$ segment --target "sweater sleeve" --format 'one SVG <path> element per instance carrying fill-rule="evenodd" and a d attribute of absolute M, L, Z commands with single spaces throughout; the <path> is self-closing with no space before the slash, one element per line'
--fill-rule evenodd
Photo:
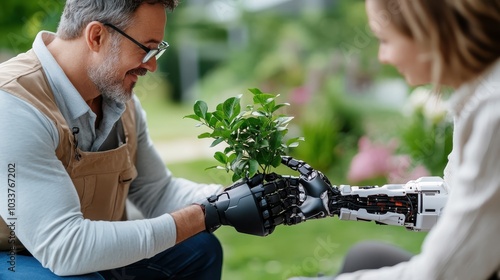
<path fill-rule="evenodd" d="M 41 264 L 59 275 L 75 275 L 121 267 L 155 255 L 174 245 L 176 237 L 175 225 L 172 217 L 166 214 L 153 219 L 121 222 L 91 221 L 83 218 L 77 193 L 70 178 L 55 153 L 59 140 L 56 126 L 44 115 L 27 103 L 7 93 L 0 91 L 0 160 L 0 164 L 4 169 L 0 174 L 0 181 L 7 182 L 7 165 L 15 166 L 15 182 L 16 200 L 15 204 L 16 228 L 16 236 Z M 0 184 L 0 201 L 7 201 L 7 184 Z M 0 203 L 0 216 L 9 217 L 7 205 Z"/>
<path fill-rule="evenodd" d="M 355 279 L 486 279 L 496 271 L 500 262 L 500 246 L 497 241 L 500 230 L 500 220 L 497 215 L 500 211 L 500 172 L 498 172 L 498 159 L 500 159 L 500 146 L 497 141 L 500 137 L 500 102 L 497 97 L 496 101 L 492 100 L 480 104 L 475 108 L 470 108 L 473 112 L 464 112 L 463 120 L 454 128 L 459 131 L 455 138 L 454 168 L 449 183 L 452 187 L 449 199 L 443 215 L 436 226 L 429 233 L 423 245 L 421 254 L 416 256 L 409 261 L 395 266 L 376 270 L 367 270 L 338 276 L 338 280 Z"/>

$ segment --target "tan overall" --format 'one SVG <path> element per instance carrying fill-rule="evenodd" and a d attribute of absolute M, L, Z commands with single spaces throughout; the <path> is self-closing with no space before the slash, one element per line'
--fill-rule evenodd
<path fill-rule="evenodd" d="M 32 50 L 7 62 L 0 66 L 0 89 L 16 96 L 28 102 L 53 121 L 57 128 L 59 135 L 59 144 L 55 152 L 58 158 L 62 162 L 73 182 L 78 194 L 84 218 L 93 220 L 117 221 L 126 219 L 125 204 L 130 184 L 137 176 L 135 165 L 137 141 L 135 122 L 135 112 L 132 100 L 127 103 L 126 109 L 121 119 L 125 135 L 126 143 L 115 149 L 102 152 L 83 152 L 77 147 L 78 133 L 76 139 L 57 106 L 53 94 L 41 65 L 35 54 Z M 8 243 L 10 231 L 4 221 L 0 218 L 0 250 L 10 250 L 12 245 Z"/>

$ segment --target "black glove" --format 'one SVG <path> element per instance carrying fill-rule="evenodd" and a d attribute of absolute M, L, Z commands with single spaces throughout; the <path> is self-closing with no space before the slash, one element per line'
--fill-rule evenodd
<path fill-rule="evenodd" d="M 286 156 L 282 158 L 282 163 L 292 169 L 299 172 L 298 184 L 296 184 L 297 178 L 292 181 L 289 181 L 288 188 L 294 188 L 295 192 L 288 191 L 289 194 L 296 193 L 295 199 L 288 197 L 289 201 L 293 201 L 297 202 L 282 211 L 285 218 L 284 224 L 293 225 L 310 219 L 321 218 L 334 215 L 336 196 L 340 195 L 340 191 L 336 188 L 333 188 L 327 177 L 319 171 L 314 169 L 306 163 Z"/>
<path fill-rule="evenodd" d="M 266 176 L 259 174 L 249 179 L 243 179 L 235 183 L 225 190 L 220 194 L 209 197 L 206 202 L 201 203 L 205 210 L 205 222 L 207 231 L 212 232 L 222 225 L 229 225 L 234 227 L 238 232 L 261 236 L 265 236 L 273 232 L 275 226 L 283 223 L 286 215 L 282 212 L 297 203 L 296 198 L 298 197 L 297 188 L 290 188 L 290 183 L 298 185 L 298 178 L 285 178 L 273 173 Z"/>

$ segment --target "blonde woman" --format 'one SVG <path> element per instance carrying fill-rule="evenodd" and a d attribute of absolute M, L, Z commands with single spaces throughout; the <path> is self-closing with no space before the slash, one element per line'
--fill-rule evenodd
<path fill-rule="evenodd" d="M 412 256 L 404 251 L 381 244 L 365 243 L 355 247 L 346 258 L 343 268 L 335 280 L 358 279 L 500 279 L 500 245 L 499 240 L 500 226 L 500 132 L 500 0 L 366 0 L 366 8 L 371 29 L 380 42 L 378 58 L 381 62 L 395 66 L 410 85 L 433 84 L 437 92 L 442 86 L 455 89 L 450 101 L 450 112 L 454 119 L 453 151 L 450 155 L 444 178 L 450 193 L 444 213 L 425 239 L 420 255 Z"/>

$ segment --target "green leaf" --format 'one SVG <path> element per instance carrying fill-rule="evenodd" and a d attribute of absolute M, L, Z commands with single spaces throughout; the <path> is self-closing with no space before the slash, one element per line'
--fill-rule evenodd
<path fill-rule="evenodd" d="M 209 138 L 213 135 L 212 134 L 207 132 L 208 133 L 205 133 L 198 135 L 198 139 L 202 139 Z"/>
<path fill-rule="evenodd" d="M 214 154 L 214 158 L 219 162 L 225 165 L 228 163 L 228 159 L 227 155 L 219 151 L 218 151 Z"/>
<path fill-rule="evenodd" d="M 237 173 L 240 177 L 244 177 L 246 173 L 246 168 L 248 161 L 239 157 L 233 161 L 231 165 L 231 168 L 236 175 Z"/>
<path fill-rule="evenodd" d="M 232 177 L 232 181 L 234 182 L 239 181 L 237 180 L 244 178 L 238 174 L 234 173 Z"/>
<path fill-rule="evenodd" d="M 247 123 L 248 127 L 259 127 L 262 123 L 260 119 L 259 118 L 249 117 L 251 118 L 247 118 Z"/>
<path fill-rule="evenodd" d="M 281 133 L 274 133 L 268 138 L 270 138 L 269 143 L 270 141 L 270 148 L 274 150 L 279 148 L 281 145 L 283 137 Z"/>
<path fill-rule="evenodd" d="M 273 113 L 281 108 L 286 106 L 290 106 L 290 104 L 288 103 L 282 103 L 284 104 L 279 104 L 273 107 L 275 108 L 272 108 L 271 113 Z"/>
<path fill-rule="evenodd" d="M 272 100 L 271 101 L 264 105 L 264 107 L 266 111 L 269 115 L 273 112 L 273 108 L 275 107 L 275 102 L 276 101 Z"/>
<path fill-rule="evenodd" d="M 240 113 L 241 109 L 240 102 L 240 98 L 238 97 L 234 97 L 227 99 L 223 104 L 223 108 L 224 114 L 229 121 L 230 122 Z"/>
<path fill-rule="evenodd" d="M 194 107 L 194 111 L 195 115 L 205 120 L 208 109 L 206 102 L 199 100 L 195 102 Z"/>
<path fill-rule="evenodd" d="M 219 121 L 215 116 L 214 118 L 212 113 L 207 113 L 207 120 L 208 126 L 212 128 L 216 127 L 218 121 L 219 123 Z"/>
<path fill-rule="evenodd" d="M 264 106 L 265 105 L 273 101 L 274 101 L 275 97 L 274 95 L 268 94 L 256 94 L 258 95 L 254 95 L 253 99 L 254 103 L 260 104 Z"/>
<path fill-rule="evenodd" d="M 235 123 L 234 123 L 232 127 L 233 131 L 238 131 L 238 129 L 239 129 L 245 124 L 245 120 L 239 119 L 241 120 L 239 120 Z"/>
<path fill-rule="evenodd" d="M 289 148 L 294 148 L 299 146 L 299 142 L 292 142 L 292 143 L 285 145 Z"/>
<path fill-rule="evenodd" d="M 279 126 L 275 128 L 278 130 L 276 131 L 285 132 L 287 131 L 287 126 Z"/>
<path fill-rule="evenodd" d="M 261 152 L 259 153 L 258 153 L 254 156 L 256 161 L 264 165 L 268 165 L 269 161 L 268 157 L 269 155 L 269 154 Z"/>
<path fill-rule="evenodd" d="M 219 144 L 223 142 L 224 140 L 224 138 L 220 137 L 218 138 L 214 141 L 212 143 L 210 147 L 214 147 Z"/>
<path fill-rule="evenodd" d="M 223 130 L 218 128 L 217 129 L 213 129 L 213 131 L 211 135 L 212 136 L 210 137 L 215 139 L 223 137 L 222 134 L 223 134 Z"/>
<path fill-rule="evenodd" d="M 287 145 L 292 143 L 301 141 L 305 141 L 305 138 L 303 137 L 293 137 L 295 138 L 290 138 L 290 139 L 286 141 Z"/>
<path fill-rule="evenodd" d="M 204 169 L 207 170 L 214 169 L 218 169 L 221 167 L 219 166 L 211 166 Z"/>
<path fill-rule="evenodd" d="M 257 88 L 251 88 L 253 89 L 248 89 L 249 91 L 255 95 L 262 94 L 264 93 L 259 89 Z"/>
<path fill-rule="evenodd" d="M 281 155 L 276 155 L 273 159 L 271 163 L 271 167 L 272 165 L 275 169 L 276 168 L 281 164 Z"/>
<path fill-rule="evenodd" d="M 281 117 L 277 118 L 275 122 L 278 124 L 276 125 L 282 126 L 282 125 L 290 123 L 294 118 L 295 117 Z"/>
<path fill-rule="evenodd" d="M 266 112 L 260 111 L 256 111 L 252 112 L 253 117 L 254 116 L 261 117 L 266 117 L 266 115 L 267 117 Z"/>
<path fill-rule="evenodd" d="M 233 153 L 229 155 L 228 158 L 228 163 L 230 163 L 236 159 L 237 155 L 234 153 Z M 227 151 L 226 154 L 228 154 Z"/>
<path fill-rule="evenodd" d="M 226 142 L 230 137 L 231 139 L 232 131 L 233 130 L 226 129 L 225 129 L 221 131 L 221 137 L 225 139 Z"/>
<path fill-rule="evenodd" d="M 258 171 L 259 165 L 258 161 L 253 159 L 248 162 L 249 167 L 248 170 L 249 174 L 247 175 L 250 177 L 253 177 Z"/>
<path fill-rule="evenodd" d="M 223 106 L 224 106 L 223 103 L 221 103 L 216 106 L 216 111 L 224 112 L 222 111 L 224 111 Z"/>
<path fill-rule="evenodd" d="M 197 121 L 201 121 L 201 118 L 199 116 L 192 114 L 193 115 L 188 115 L 183 117 L 186 118 L 193 119 Z"/>
<path fill-rule="evenodd" d="M 269 142 L 273 142 L 275 140 L 271 138 L 269 141 L 266 139 L 263 140 L 258 143 L 261 148 L 266 148 L 270 146 Z"/>
<path fill-rule="evenodd" d="M 216 110 L 218 111 L 213 112 L 213 117 L 214 117 L 219 121 L 222 123 L 226 123 L 227 121 L 226 117 L 224 112 L 220 110 Z"/>
<path fill-rule="evenodd" d="M 294 148 L 299 146 L 299 141 L 305 141 L 304 137 L 297 137 L 289 139 L 286 143 L 286 147 L 290 148 Z"/>

